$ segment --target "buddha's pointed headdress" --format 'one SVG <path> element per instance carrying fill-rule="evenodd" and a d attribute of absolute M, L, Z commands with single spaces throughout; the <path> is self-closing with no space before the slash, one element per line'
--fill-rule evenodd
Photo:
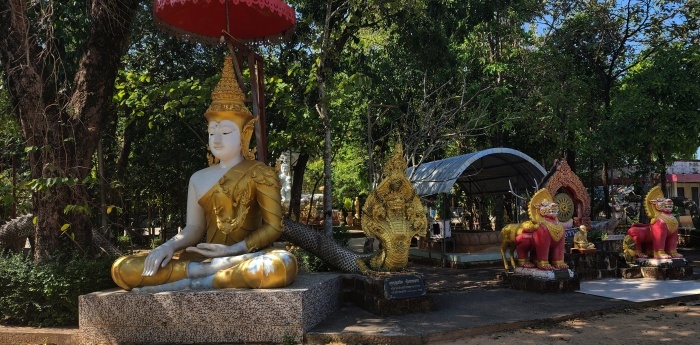
<path fill-rule="evenodd" d="M 240 87 L 234 74 L 232 59 L 230 55 L 226 54 L 220 80 L 211 94 L 212 102 L 204 115 L 208 121 L 215 121 L 230 120 L 237 124 L 242 131 L 247 123 L 253 119 L 251 112 L 246 106 L 244 102 L 245 97 Z"/>
<path fill-rule="evenodd" d="M 229 120 L 233 122 L 238 126 L 241 133 L 242 150 L 246 159 L 252 159 L 256 149 L 248 150 L 248 148 L 254 128 L 254 118 L 244 102 L 245 97 L 238 83 L 234 73 L 232 57 L 227 54 L 224 59 L 224 63 L 221 74 L 221 78 L 211 95 L 212 101 L 204 115 L 208 121 L 218 121 Z"/>

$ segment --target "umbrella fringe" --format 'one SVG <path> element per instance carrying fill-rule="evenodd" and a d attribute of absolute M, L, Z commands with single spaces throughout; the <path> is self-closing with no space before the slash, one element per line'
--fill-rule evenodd
<path fill-rule="evenodd" d="M 244 3 L 251 7 L 254 5 L 263 7 L 284 17 L 291 21 L 295 20 L 296 14 L 292 8 L 280 2 L 247 0 L 228 0 L 233 5 Z M 160 10 L 167 5 L 173 6 L 177 3 L 182 3 L 186 0 L 156 0 L 154 3 L 154 11 Z M 195 3 L 200 1 L 209 3 L 216 0 L 189 0 Z M 222 4 L 227 0 L 217 0 Z"/>
<path fill-rule="evenodd" d="M 174 26 L 169 24 L 158 17 L 154 15 L 154 23 L 157 28 L 166 33 L 191 43 L 200 43 L 212 46 L 215 46 L 223 43 L 221 39 L 224 35 L 224 33 L 219 37 L 217 38 L 210 36 L 195 34 L 191 32 Z M 241 38 L 235 38 L 239 41 L 245 44 L 255 47 L 274 44 L 278 44 L 288 40 L 294 35 L 296 24 L 276 35 L 251 39 Z"/>

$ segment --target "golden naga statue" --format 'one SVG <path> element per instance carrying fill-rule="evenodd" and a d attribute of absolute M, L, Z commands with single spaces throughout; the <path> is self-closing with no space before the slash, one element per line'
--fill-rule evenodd
<path fill-rule="evenodd" d="M 509 224 L 504 227 L 501 234 L 501 253 L 505 268 L 508 269 L 508 263 L 505 250 L 510 249 L 510 263 L 515 268 L 513 253 L 517 251 L 518 267 L 529 268 L 537 267 L 542 270 L 550 270 L 569 269 L 564 260 L 565 238 L 564 229 L 557 219 L 559 208 L 547 190 L 543 188 L 536 192 L 529 203 L 528 208 L 530 220 L 517 224 Z"/>
<path fill-rule="evenodd" d="M 361 225 L 366 236 L 372 238 L 378 238 L 381 243 L 381 249 L 376 251 L 370 261 L 371 269 L 378 271 L 400 271 L 406 267 L 408 260 L 409 248 L 411 240 L 415 235 L 425 235 L 427 228 L 427 219 L 424 212 L 423 205 L 405 174 L 407 166 L 404 160 L 400 142 L 396 147 L 394 155 L 386 164 L 384 170 L 384 178 L 378 186 L 368 197 L 362 209 Z M 364 263 L 360 263 L 364 271 L 368 271 Z"/>
<path fill-rule="evenodd" d="M 182 231 L 146 255 L 137 255 L 121 257 L 114 262 L 111 273 L 114 281 L 121 287 L 127 290 L 137 289 L 144 292 L 155 292 L 186 289 L 234 288 L 275 288 L 287 286 L 293 282 L 297 273 L 297 264 L 295 256 L 283 250 L 271 248 L 272 243 L 283 234 L 282 209 L 280 203 L 280 181 L 275 170 L 253 159 L 255 151 L 249 149 L 250 141 L 255 120 L 243 102 L 244 96 L 234 77 L 231 56 L 226 56 L 221 79 L 212 94 L 212 102 L 204 116 L 208 121 L 209 148 L 218 162 L 193 174 L 189 182 L 186 225 Z M 199 243 L 204 237 L 205 243 Z"/>

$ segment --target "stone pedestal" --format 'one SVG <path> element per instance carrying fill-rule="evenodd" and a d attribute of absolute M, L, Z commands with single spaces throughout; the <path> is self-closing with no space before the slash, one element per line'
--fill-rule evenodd
<path fill-rule="evenodd" d="M 693 275 L 693 267 L 687 265 L 687 261 L 684 259 L 637 259 L 637 265 L 631 267 L 621 268 L 620 271 L 622 278 L 630 279 L 645 278 L 660 280 L 673 279 L 690 279 Z"/>
<path fill-rule="evenodd" d="M 580 289 L 580 279 L 574 275 L 573 271 L 569 270 L 559 270 L 559 272 L 551 271 L 544 271 L 536 269 L 530 269 L 517 267 L 513 273 L 508 273 L 503 276 L 504 284 L 510 285 L 512 289 L 543 293 L 557 293 L 572 292 Z"/>
<path fill-rule="evenodd" d="M 336 274 L 300 274 L 292 285 L 281 289 L 225 289 L 219 290 L 166 292 L 153 294 L 128 292 L 116 289 L 79 296 L 79 310 L 80 344 L 125 344 L 144 343 L 155 344 L 188 343 L 224 344 L 237 343 L 265 343 L 302 342 L 304 332 L 312 328 L 341 306 L 342 277 Z"/>
<path fill-rule="evenodd" d="M 426 291 L 422 276 L 415 274 L 385 274 L 374 277 L 353 274 L 344 276 L 343 299 L 375 315 L 384 316 L 401 315 L 420 312 L 427 312 L 434 308 L 432 299 L 426 295 Z"/>
<path fill-rule="evenodd" d="M 597 249 L 594 248 L 590 249 L 582 249 L 572 248 L 571 251 L 571 253 L 582 254 L 588 254 L 597 252 Z"/>
<path fill-rule="evenodd" d="M 619 266 L 625 262 L 617 252 L 594 251 L 586 253 L 569 253 L 565 254 L 565 261 L 570 268 L 574 272 L 576 276 L 583 280 L 610 278 L 615 278 L 619 276 Z"/>

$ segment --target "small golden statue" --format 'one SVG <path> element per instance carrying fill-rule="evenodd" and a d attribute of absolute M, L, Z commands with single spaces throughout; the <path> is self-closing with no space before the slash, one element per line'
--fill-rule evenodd
<path fill-rule="evenodd" d="M 595 249 L 595 244 L 588 242 L 587 235 L 588 235 L 586 225 L 579 225 L 579 231 L 574 235 L 573 242 L 574 245 L 573 248 L 581 251 Z"/>
<path fill-rule="evenodd" d="M 384 170 L 384 178 L 378 186 L 368 197 L 363 207 L 363 215 L 361 219 L 362 228 L 368 238 L 378 238 L 381 243 L 381 249 L 375 251 L 374 255 L 370 260 L 370 267 L 377 271 L 400 271 L 406 267 L 408 260 L 409 248 L 411 240 L 415 235 L 425 235 L 427 228 L 427 219 L 424 213 L 422 204 L 406 175 L 406 164 L 404 160 L 400 142 L 396 147 L 393 157 L 386 164 Z"/>

